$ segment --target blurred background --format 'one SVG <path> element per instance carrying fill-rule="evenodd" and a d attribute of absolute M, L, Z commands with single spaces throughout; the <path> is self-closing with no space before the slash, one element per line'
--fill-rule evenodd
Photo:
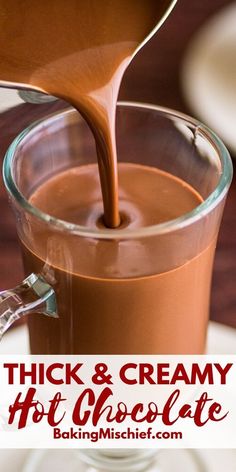
<path fill-rule="evenodd" d="M 236 2 L 225 0 L 179 0 L 176 7 L 159 32 L 138 54 L 126 73 L 120 92 L 120 99 L 148 102 L 173 108 L 187 113 L 199 118 L 215 130 L 230 148 L 232 157 L 236 157 Z M 211 318 L 219 322 L 236 327 L 236 293 L 235 289 L 236 275 L 236 179 L 234 179 L 229 195 L 220 234 L 215 263 L 211 307 Z M 12 212 L 8 205 L 6 193 L 0 180 L 0 290 L 15 286 L 22 278 L 22 267 Z M 8 146 L 14 137 L 31 122 L 66 106 L 63 102 L 54 102 L 40 105 L 22 104 L 7 110 L 1 104 L 1 98 L 6 91 L 2 90 L 0 96 L 0 158 L 1 162 Z"/>

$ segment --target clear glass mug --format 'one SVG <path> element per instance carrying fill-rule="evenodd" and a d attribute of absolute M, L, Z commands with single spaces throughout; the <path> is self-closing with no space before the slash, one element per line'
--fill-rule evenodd
<path fill-rule="evenodd" d="M 153 353 L 200 353 L 204 351 L 207 326 L 210 289 L 214 251 L 226 195 L 232 178 L 232 165 L 228 152 L 217 136 L 193 119 L 171 110 L 149 105 L 130 103 L 119 103 L 117 110 L 117 142 L 119 162 L 130 162 L 157 167 L 182 179 L 191 185 L 200 193 L 204 201 L 191 212 L 176 219 L 157 225 L 138 229 L 92 230 L 59 220 L 38 210 L 29 203 L 31 193 L 44 181 L 68 168 L 96 162 L 96 150 L 90 130 L 77 112 L 72 109 L 57 113 L 30 126 L 17 137 L 7 152 L 3 167 L 4 181 L 15 212 L 17 229 L 22 249 L 26 280 L 14 289 L 0 293 L 0 327 L 2 335 L 14 321 L 28 313 L 31 350 L 35 354 L 118 353 L 148 354 Z M 141 291 L 146 296 L 145 290 L 150 290 L 150 302 L 146 308 L 142 306 Z M 139 297 L 138 309 L 132 314 L 132 302 L 134 296 Z M 81 248 L 80 260 L 74 257 L 74 246 Z M 100 256 L 101 265 L 95 269 L 92 261 Z M 163 276 L 167 281 L 167 289 L 163 290 Z M 119 267 L 126 265 L 125 273 L 120 273 Z M 174 300 L 174 313 L 168 303 Z M 35 249 L 35 240 L 43 242 Z M 145 279 L 147 283 L 147 288 L 139 283 Z M 47 240 L 43 237 L 47 231 Z"/>
<path fill-rule="evenodd" d="M 69 168 L 96 162 L 96 151 L 91 133 L 84 121 L 76 111 L 72 109 L 57 113 L 30 126 L 15 139 L 6 154 L 3 171 L 5 184 L 15 212 L 17 229 L 21 243 L 26 279 L 15 289 L 1 293 L 0 314 L 0 325 L 2 335 L 14 321 L 25 314 L 31 314 L 28 318 L 31 352 L 44 354 L 63 353 L 134 353 L 202 353 L 205 348 L 213 258 L 217 237 L 225 200 L 232 178 L 232 165 L 228 152 L 216 135 L 195 120 L 180 113 L 156 106 L 133 103 L 119 103 L 117 109 L 117 142 L 119 162 L 130 162 L 157 167 L 182 179 L 194 187 L 203 196 L 203 202 L 190 213 L 158 225 L 138 229 L 92 230 L 59 220 L 41 212 L 30 204 L 29 198 L 37 187 L 52 176 Z M 90 466 L 105 470 L 121 470 L 132 471 L 145 470 L 157 452 L 153 450 L 116 451 L 86 450 L 79 453 L 81 459 Z M 148 306 L 143 307 L 142 294 L 147 298 L 145 290 L 152 290 Z M 74 246 L 81 248 L 81 260 L 74 260 Z M 135 313 L 131 312 L 133 296 L 139 297 Z M 101 257 L 101 265 L 95 271 L 93 262 L 95 257 Z M 112 294 L 113 302 L 104 303 L 108 294 Z M 117 269 L 125 265 L 127 271 L 121 275 Z M 162 280 L 167 282 L 168 291 L 162 289 Z M 35 254 L 35 241 L 42 241 Z M 195 459 L 189 457 L 189 470 Z M 169 308 L 170 299 L 174 308 L 174 312 Z M 167 462 L 173 457 L 168 453 Z M 135 245 L 135 252 L 129 249 Z"/>

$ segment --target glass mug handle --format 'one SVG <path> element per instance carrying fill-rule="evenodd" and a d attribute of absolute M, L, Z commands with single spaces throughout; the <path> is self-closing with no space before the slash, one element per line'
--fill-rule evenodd
<path fill-rule="evenodd" d="M 41 274 L 36 274 L 32 273 L 19 285 L 12 289 L 0 292 L 0 340 L 2 336 L 15 321 L 27 314 L 34 313 L 40 313 L 58 319 L 55 293 L 53 289 Z"/>

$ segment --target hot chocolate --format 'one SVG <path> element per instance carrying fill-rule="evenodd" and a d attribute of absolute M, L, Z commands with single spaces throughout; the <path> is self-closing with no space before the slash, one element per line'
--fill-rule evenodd
<path fill-rule="evenodd" d="M 36 315 L 29 317 L 31 349 L 33 353 L 125 353 L 141 354 L 168 353 L 200 353 L 204 351 L 210 288 L 210 277 L 214 252 L 215 241 L 201 253 L 176 269 L 165 272 L 155 273 L 153 260 L 158 259 L 158 249 L 151 238 L 145 242 L 113 240 L 105 247 L 102 241 L 91 241 L 89 247 L 87 239 L 56 231 L 50 225 L 47 230 L 32 219 L 30 248 L 23 244 L 24 263 L 26 273 L 41 272 L 50 268 L 51 275 L 56 281 L 55 287 L 57 294 L 60 319 L 56 320 Z M 180 179 L 151 167 L 133 164 L 119 164 L 119 184 L 122 225 L 134 229 L 164 222 L 177 217 L 190 211 L 203 201 L 195 190 Z M 32 195 L 30 201 L 34 206 L 55 217 L 91 228 L 101 227 L 102 199 L 97 166 L 93 164 L 68 170 L 53 177 L 40 186 Z M 103 278 L 103 266 L 110 268 L 110 278 Z M 142 276 L 145 272 L 149 263 L 148 276 Z"/>

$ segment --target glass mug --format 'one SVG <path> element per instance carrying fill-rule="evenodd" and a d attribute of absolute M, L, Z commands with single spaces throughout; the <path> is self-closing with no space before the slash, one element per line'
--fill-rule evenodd
<path fill-rule="evenodd" d="M 119 162 L 127 162 L 156 167 L 182 179 L 196 189 L 204 200 L 191 212 L 171 221 L 138 229 L 90 229 L 57 219 L 44 213 L 30 204 L 29 198 L 37 187 L 52 176 L 69 168 L 96 162 L 96 150 L 90 130 L 79 114 L 72 109 L 57 113 L 30 126 L 18 136 L 7 151 L 3 168 L 4 180 L 15 212 L 17 229 L 21 245 L 26 278 L 21 285 L 12 290 L 1 292 L 0 315 L 0 325 L 2 335 L 14 321 L 25 314 L 31 314 L 28 318 L 31 352 L 37 354 L 94 354 L 160 354 L 195 354 L 204 352 L 207 326 L 212 268 L 215 246 L 225 200 L 232 177 L 232 164 L 226 148 L 212 132 L 191 118 L 167 109 L 155 106 L 131 103 L 120 103 L 117 108 L 117 143 Z M 136 307 L 133 314 L 132 303 Z"/>
<path fill-rule="evenodd" d="M 14 321 L 25 314 L 29 314 L 28 321 L 31 353 L 39 354 L 77 354 L 121 354 L 204 353 L 207 327 L 212 269 L 217 237 L 225 200 L 232 177 L 232 165 L 228 152 L 217 136 L 195 120 L 177 112 L 156 106 L 134 103 L 119 103 L 117 109 L 117 143 L 119 162 L 127 162 L 158 168 L 184 180 L 198 191 L 204 200 L 194 210 L 174 220 L 148 227 L 110 230 L 106 229 L 90 229 L 60 220 L 37 209 L 29 201 L 31 195 L 40 184 L 55 175 L 70 168 L 96 162 L 96 150 L 90 130 L 77 111 L 70 109 L 55 114 L 35 123 L 20 134 L 7 151 L 3 167 L 4 179 L 15 212 L 17 229 L 21 244 L 26 278 L 17 288 L 0 293 L 0 329 L 2 335 Z M 76 453 L 90 466 L 108 470 L 120 470 L 133 471 L 144 470 L 153 461 L 156 451 L 152 450 L 118 451 L 87 450 Z M 189 458 L 189 471 L 192 463 Z"/>

